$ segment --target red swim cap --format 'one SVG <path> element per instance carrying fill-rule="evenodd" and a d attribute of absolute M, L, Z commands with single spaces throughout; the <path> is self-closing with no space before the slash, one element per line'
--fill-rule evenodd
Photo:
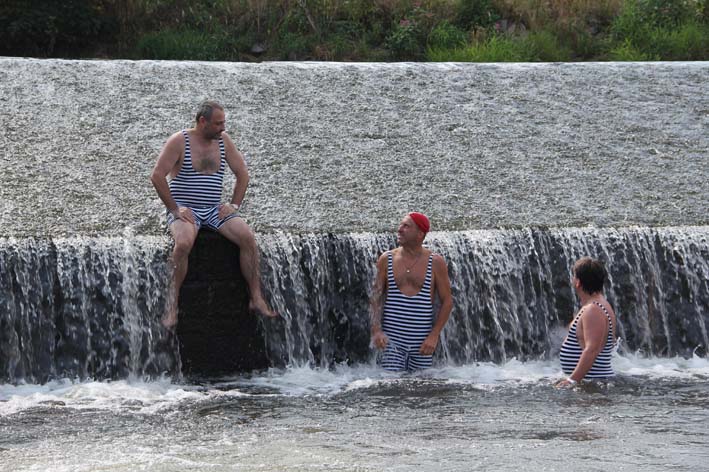
<path fill-rule="evenodd" d="M 425 233 L 429 232 L 430 228 L 430 222 L 427 216 L 421 213 L 416 212 L 412 212 L 408 214 L 419 228 L 419 229 Z"/>

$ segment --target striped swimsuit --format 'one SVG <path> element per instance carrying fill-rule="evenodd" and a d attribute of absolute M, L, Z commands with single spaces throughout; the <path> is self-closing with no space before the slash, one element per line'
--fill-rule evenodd
<path fill-rule="evenodd" d="M 382 321 L 382 329 L 389 339 L 387 346 L 382 356 L 382 366 L 385 370 L 394 371 L 412 370 L 431 367 L 433 356 L 420 355 L 419 350 L 423 342 L 430 333 L 433 326 L 433 306 L 431 298 L 432 266 L 433 255 L 429 256 L 425 279 L 421 290 L 415 296 L 406 296 L 400 291 L 394 277 L 392 252 L 388 253 L 387 281 L 387 290 Z"/>
<path fill-rule="evenodd" d="M 611 365 L 611 358 L 615 345 L 613 333 L 611 316 L 604 306 L 597 302 L 592 302 L 602 309 L 608 319 L 609 326 L 606 341 L 602 351 L 598 355 L 584 379 L 591 379 L 606 378 L 616 376 Z M 577 336 L 577 324 L 584 310 L 581 309 L 571 325 L 567 337 L 561 347 L 560 354 L 560 361 L 562 369 L 566 375 L 571 375 L 576 367 L 580 359 L 582 351 Z"/>
<path fill-rule="evenodd" d="M 221 221 L 218 216 L 222 193 L 222 187 L 225 165 L 225 150 L 223 138 L 219 138 L 220 160 L 220 166 L 218 171 L 212 174 L 205 174 L 197 172 L 192 165 L 191 149 L 189 136 L 187 130 L 182 130 L 185 140 L 184 160 L 180 172 L 169 182 L 170 192 L 179 207 L 189 207 L 194 214 L 197 227 L 204 226 L 211 229 L 217 230 L 229 219 L 236 217 L 236 213 L 232 214 Z M 176 220 L 174 216 L 168 211 L 168 226 Z"/>

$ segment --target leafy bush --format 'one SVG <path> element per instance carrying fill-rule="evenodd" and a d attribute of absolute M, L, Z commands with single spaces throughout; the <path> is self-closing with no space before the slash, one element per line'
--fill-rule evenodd
<path fill-rule="evenodd" d="M 493 36 L 484 41 L 476 42 L 467 47 L 451 49 L 431 48 L 427 51 L 427 56 L 428 60 L 435 62 L 521 62 L 525 60 L 523 48 L 520 47 L 520 43 L 511 38 L 502 36 Z"/>
<path fill-rule="evenodd" d="M 517 37 L 513 37 L 502 35 L 494 35 L 486 40 L 474 43 L 468 47 L 448 49 L 440 48 L 429 48 L 427 55 L 428 59 L 435 62 L 447 61 L 464 62 L 557 62 L 570 60 L 571 50 L 561 45 L 558 40 L 551 32 L 543 31 Z"/>
<path fill-rule="evenodd" d="M 142 57 L 148 59 L 173 60 L 222 60 L 227 59 L 228 50 L 225 46 L 225 38 L 193 30 L 165 30 L 144 35 L 138 42 L 137 46 L 138 54 Z"/>
<path fill-rule="evenodd" d="M 271 47 L 277 55 L 277 59 L 284 60 L 302 60 L 307 58 L 311 55 L 314 44 L 314 40 L 309 36 L 303 35 L 295 32 L 291 32 L 287 31 L 280 31 L 276 39 L 273 43 Z"/>
<path fill-rule="evenodd" d="M 627 0 L 620 13 L 611 26 L 611 32 L 616 39 L 623 41 L 630 41 L 630 44 L 637 44 L 643 42 L 650 32 L 653 26 L 645 21 L 644 15 L 639 6 L 637 0 Z"/>
<path fill-rule="evenodd" d="M 683 25 L 701 22 L 702 14 L 702 8 L 706 8 L 703 3 L 691 0 L 626 0 L 621 11 L 612 24 L 612 31 L 617 37 L 628 38 L 635 41 L 644 39 L 649 32 L 658 28 L 671 29 L 679 28 Z"/>
<path fill-rule="evenodd" d="M 323 0 L 0 0 L 0 31 L 4 32 L 0 48 L 0 55 L 24 55 L 58 57 L 87 56 L 219 60 L 315 59 L 325 60 L 420 60 L 426 57 L 439 59 L 542 61 L 626 59 L 708 60 L 709 0 L 379 0 L 373 1 Z M 251 47 L 257 43 L 266 45 L 266 52 L 251 54 Z"/>
<path fill-rule="evenodd" d="M 566 28 L 570 26 L 576 28 L 590 27 L 591 28 L 606 27 L 618 13 L 621 3 L 625 0 L 495 0 L 494 4 L 503 18 L 523 24 L 532 30 L 549 29 L 557 27 Z"/>
<path fill-rule="evenodd" d="M 646 42 L 641 49 L 664 60 L 706 60 L 709 56 L 709 26 L 695 23 L 687 23 L 677 29 L 659 28 L 652 30 Z"/>
<path fill-rule="evenodd" d="M 584 30 L 580 30 L 569 36 L 557 36 L 560 42 L 567 47 L 571 55 L 570 60 L 598 60 L 607 50 L 605 37 L 600 35 L 594 35 Z"/>
<path fill-rule="evenodd" d="M 491 0 L 458 0 L 456 4 L 455 23 L 460 27 L 466 30 L 470 30 L 476 27 L 488 27 L 497 21 L 500 17 L 499 13 L 493 5 Z"/>
<path fill-rule="evenodd" d="M 112 34 L 116 28 L 114 22 L 107 14 L 104 2 L 85 0 L 66 0 L 62 1 L 42 0 L 37 1 L 21 0 L 4 2 L 0 8 L 0 29 L 3 33 L 0 43 L 0 54 L 15 54 L 37 56 L 74 55 L 95 44 L 104 34 Z"/>
<path fill-rule="evenodd" d="M 386 40 L 386 45 L 396 59 L 413 59 L 420 53 L 421 47 L 419 39 L 420 33 L 416 25 L 413 21 L 404 19 L 397 25 L 393 29 L 391 33 Z"/>
<path fill-rule="evenodd" d="M 428 37 L 428 46 L 432 48 L 451 49 L 463 46 L 466 42 L 466 33 L 460 29 L 446 21 L 443 21 L 434 27 Z"/>
<path fill-rule="evenodd" d="M 685 23 L 693 21 L 697 19 L 697 2 L 692 0 L 637 0 L 638 10 L 642 18 L 646 23 L 657 27 L 670 28 L 677 27 Z"/>
<path fill-rule="evenodd" d="M 556 36 L 550 32 L 542 30 L 542 31 L 531 33 L 519 40 L 521 49 L 526 61 L 535 62 L 560 62 L 569 61 L 571 57 L 571 51 L 568 47 L 561 45 Z"/>
<path fill-rule="evenodd" d="M 624 57 L 626 53 L 630 57 L 646 57 L 650 60 L 706 60 L 709 56 L 709 25 L 698 22 L 700 17 L 697 2 L 682 0 L 661 1 L 657 0 L 628 0 L 620 14 L 614 22 L 611 29 L 613 36 L 619 45 L 611 50 L 611 57 Z"/>

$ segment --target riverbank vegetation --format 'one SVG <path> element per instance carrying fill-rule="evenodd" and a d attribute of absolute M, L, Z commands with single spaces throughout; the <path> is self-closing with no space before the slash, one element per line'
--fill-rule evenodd
<path fill-rule="evenodd" d="M 0 28 L 5 39 L 0 46 L 0 55 L 37 57 L 251 61 L 279 60 L 362 61 L 422 61 L 515 62 L 709 60 L 709 0 L 351 0 L 62 0 L 9 0 L 0 7 Z"/>

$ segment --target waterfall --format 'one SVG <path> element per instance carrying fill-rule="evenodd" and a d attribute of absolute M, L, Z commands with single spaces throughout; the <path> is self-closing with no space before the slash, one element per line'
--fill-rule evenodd
<path fill-rule="evenodd" d="M 606 295 L 617 311 L 623 348 L 652 355 L 706 355 L 708 346 L 707 149 L 705 85 L 709 63 L 458 64 L 242 63 L 149 61 L 51 60 L 0 57 L 0 97 L 7 112 L 1 115 L 0 231 L 0 382 L 40 382 L 59 377 L 104 379 L 179 375 L 189 347 L 200 345 L 226 367 L 224 345 L 240 347 L 247 358 L 259 350 L 259 362 L 250 365 L 309 365 L 327 367 L 339 362 L 370 362 L 368 302 L 377 256 L 396 245 L 390 229 L 408 209 L 425 209 L 436 230 L 425 243 L 448 260 L 455 305 L 437 353 L 437 362 L 453 364 L 553 357 L 578 302 L 570 286 L 569 267 L 581 255 L 602 258 L 610 272 Z M 227 290 L 246 296 L 238 282 L 218 286 L 204 278 L 182 299 L 192 302 L 195 332 L 171 336 L 158 324 L 163 311 L 170 242 L 164 237 L 165 209 L 147 178 L 167 137 L 192 123 L 197 102 L 207 98 L 220 100 L 228 111 L 227 130 L 247 159 L 251 181 L 242 212 L 258 235 L 265 293 L 282 318 L 245 326 L 219 294 Z M 200 267 L 231 275 L 231 261 L 199 254 Z M 213 329 L 222 316 L 232 316 L 218 337 Z M 227 172 L 224 195 L 232 190 L 234 176 Z M 26 201 L 44 202 L 29 210 Z"/>
<path fill-rule="evenodd" d="M 659 228 L 598 229 L 593 228 L 494 230 L 431 233 L 424 244 L 447 259 L 455 302 L 451 317 L 442 334 L 438 360 L 445 363 L 468 363 L 483 360 L 504 361 L 511 358 L 526 359 L 554 356 L 578 303 L 570 284 L 570 268 L 575 260 L 585 255 L 600 258 L 607 266 L 609 277 L 605 293 L 618 314 L 618 332 L 626 349 L 654 355 L 689 355 L 694 351 L 705 355 L 709 341 L 706 327 L 709 310 L 709 227 L 671 227 Z M 284 328 L 270 328 L 266 337 L 272 360 L 288 364 L 309 364 L 323 366 L 338 362 L 362 362 L 372 358 L 369 343 L 368 301 L 374 276 L 374 264 L 379 254 L 396 246 L 394 237 L 380 234 L 332 235 L 293 235 L 277 233 L 260 237 L 260 245 L 268 264 L 264 276 L 267 291 L 276 309 L 284 318 Z"/>
<path fill-rule="evenodd" d="M 161 238 L 126 236 L 113 238 L 0 239 L 0 380 L 41 382 L 58 377 L 81 378 L 117 378 L 153 376 L 179 371 L 179 358 L 174 341 L 164 335 L 159 324 L 167 279 L 167 259 L 166 242 Z"/>
<path fill-rule="evenodd" d="M 610 276 L 604 293 L 618 314 L 618 333 L 625 349 L 650 355 L 706 355 L 709 344 L 709 226 L 687 227 L 602 229 L 593 228 L 484 230 L 430 233 L 424 244 L 447 259 L 455 307 L 443 332 L 436 362 L 451 364 L 554 357 L 578 302 L 570 285 L 570 267 L 576 259 L 587 255 L 604 260 Z M 164 305 L 169 244 L 165 238 L 125 235 L 111 238 L 0 239 L 0 376 L 3 381 L 41 382 L 57 377 L 106 379 L 180 374 L 180 359 L 177 342 L 158 325 Z M 340 362 L 370 362 L 368 302 L 378 255 L 396 246 L 394 234 L 376 233 L 325 234 L 260 233 L 264 291 L 281 318 L 277 323 L 260 323 L 271 365 L 307 365 L 327 367 Z"/>

